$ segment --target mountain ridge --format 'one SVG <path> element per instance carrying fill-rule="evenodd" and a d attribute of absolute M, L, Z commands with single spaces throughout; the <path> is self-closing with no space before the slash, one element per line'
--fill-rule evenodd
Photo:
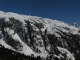
<path fill-rule="evenodd" d="M 52 53 L 50 52 L 54 53 L 53 57 L 57 57 L 59 59 L 63 58 L 63 59 L 65 58 L 64 54 L 65 54 L 67 58 L 66 59 L 76 60 L 74 59 L 76 58 L 77 60 L 76 55 L 78 55 L 80 51 L 79 52 L 80 48 L 80 43 L 78 42 L 80 42 L 79 38 L 80 34 L 79 30 L 80 31 L 77 27 L 72 26 L 68 24 L 57 20 L 53 20 L 51 19 L 45 18 L 34 16 L 20 15 L 15 13 L 9 12 L 5 13 L 5 12 L 0 11 L 0 34 L 1 38 L 0 39 L 0 44 L 2 45 L 6 48 L 13 50 L 22 54 L 28 55 L 33 54 L 35 55 L 33 56 L 38 56 L 38 55 L 42 57 L 46 57 L 50 54 Z"/>

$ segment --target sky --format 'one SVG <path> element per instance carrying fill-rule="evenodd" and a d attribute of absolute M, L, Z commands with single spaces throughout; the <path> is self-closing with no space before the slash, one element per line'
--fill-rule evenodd
<path fill-rule="evenodd" d="M 8 12 L 12 12 L 20 14 L 28 15 L 37 16 L 45 18 L 49 18 L 54 20 L 54 19 L 65 22 L 71 24 L 75 23 L 76 22 L 80 23 L 80 0 L 0 0 L 0 11 Z"/>

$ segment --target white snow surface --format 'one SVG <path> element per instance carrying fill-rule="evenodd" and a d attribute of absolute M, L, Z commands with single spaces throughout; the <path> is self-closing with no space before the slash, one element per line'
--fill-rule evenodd
<path fill-rule="evenodd" d="M 57 47 L 62 54 L 66 54 L 66 58 L 67 56 L 66 60 L 72 59 L 70 60 L 75 60 L 74 56 L 66 49 L 65 48 Z"/>
<path fill-rule="evenodd" d="M 29 46 L 26 46 L 28 45 L 23 42 L 22 41 L 19 37 L 17 33 L 14 34 L 14 30 L 12 30 L 8 28 L 4 30 L 7 31 L 9 35 L 11 35 L 13 39 L 20 42 L 23 47 L 21 47 L 16 51 L 22 53 L 23 54 L 24 53 L 26 55 L 34 54 L 35 55 L 34 51 L 31 50 Z M 2 44 L 6 45 L 7 48 L 7 44 L 5 43 L 3 42 L 5 41 L 0 41 L 1 42 L 2 42 Z M 9 47 L 8 46 L 8 48 L 9 48 Z"/>
<path fill-rule="evenodd" d="M 0 44 L 3 46 L 5 46 L 5 48 L 11 49 L 15 51 L 12 47 L 7 44 L 6 43 L 3 39 L 4 38 L 0 39 Z"/>
<path fill-rule="evenodd" d="M 8 21 L 10 20 L 8 18 L 13 17 L 16 19 L 21 20 L 19 21 L 23 22 L 24 26 L 25 25 L 25 21 L 23 20 L 30 20 L 28 21 L 35 23 L 33 22 L 42 23 L 44 24 L 44 29 L 47 29 L 50 34 L 54 34 L 53 33 L 57 36 L 60 36 L 55 33 L 58 31 L 57 29 L 61 30 L 64 32 L 69 33 L 67 32 L 72 32 L 74 34 L 78 34 L 78 31 L 79 29 L 66 23 L 56 20 L 51 20 L 53 19 L 39 17 L 35 16 L 25 15 L 21 15 L 16 13 L 10 12 L 5 13 L 5 12 L 0 11 L 0 18 L 6 18 L 5 20 Z M 62 27 L 66 27 L 70 29 L 71 30 L 66 30 Z M 58 28 L 56 29 L 54 28 Z"/>
<path fill-rule="evenodd" d="M 7 12 L 7 13 L 0 11 L 0 18 L 5 18 L 5 21 L 9 21 L 9 18 L 12 17 L 16 19 L 17 19 L 22 22 L 25 27 L 25 21 L 23 20 L 27 20 L 28 21 L 29 20 L 31 22 L 36 23 L 34 22 L 41 23 L 44 25 L 44 28 L 40 29 L 44 32 L 46 28 L 48 32 L 47 34 L 53 34 L 57 37 L 60 37 L 60 35 L 55 32 L 59 32 L 59 30 L 60 30 L 67 33 L 69 32 L 74 34 L 80 34 L 80 33 L 78 33 L 79 29 L 66 23 L 56 20 L 52 20 L 52 19 L 45 18 L 34 16 L 27 15 L 23 15 L 11 12 Z M 36 57 L 37 54 L 25 43 L 21 40 L 17 33 L 14 34 L 14 30 L 12 30 L 8 28 L 6 28 L 5 31 L 7 31 L 9 35 L 10 35 L 14 38 L 12 39 L 19 41 L 22 45 L 24 47 L 20 48 L 22 49 L 20 52 L 20 50 L 17 52 L 24 53 L 26 55 L 34 54 Z M 68 58 L 72 57 L 72 60 L 74 60 L 74 59 L 73 55 L 67 50 L 59 47 L 57 48 L 63 53 L 67 53 Z M 39 55 L 45 57 L 48 55 L 48 54 L 43 47 L 41 48 L 40 46 L 39 49 L 41 49 L 43 53 Z M 9 46 L 4 42 L 5 41 L 1 39 L 0 42 L 0 44 L 4 45 L 6 48 L 11 48 L 11 49 L 13 48 Z M 66 27 L 70 29 L 68 30 L 67 30 L 63 28 L 67 28 Z M 38 38 L 41 36 L 37 36 Z M 38 29 L 35 30 L 38 31 Z M 46 53 L 45 54 L 45 52 L 46 52 Z"/>

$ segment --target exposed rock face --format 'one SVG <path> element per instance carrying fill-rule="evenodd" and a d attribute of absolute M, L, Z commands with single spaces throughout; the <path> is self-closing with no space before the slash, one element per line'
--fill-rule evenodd
<path fill-rule="evenodd" d="M 13 13 L 7 12 L 9 13 L 0 12 L 0 44 L 6 48 L 7 49 L 14 50 L 12 51 L 18 52 L 25 55 L 29 55 L 34 54 L 35 57 L 38 56 L 46 58 L 47 58 L 49 54 L 50 55 L 54 58 L 51 59 L 55 59 L 55 57 L 59 59 L 67 60 L 68 59 L 75 60 L 79 59 L 80 55 L 80 34 L 79 29 L 75 27 L 70 25 L 63 22 L 57 21 L 58 20 L 53 20 L 45 18 L 44 18 L 33 16 L 20 15 L 15 13 Z"/>

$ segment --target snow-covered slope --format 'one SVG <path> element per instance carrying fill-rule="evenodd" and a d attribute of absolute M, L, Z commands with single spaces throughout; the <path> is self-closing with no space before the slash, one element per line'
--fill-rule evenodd
<path fill-rule="evenodd" d="M 38 55 L 42 57 L 43 55 L 43 57 L 47 57 L 50 53 L 50 52 L 54 52 L 54 53 L 57 58 L 58 54 L 61 54 L 62 53 L 63 56 L 62 49 L 63 47 L 64 48 L 63 51 L 65 51 L 67 58 L 70 59 L 75 60 L 75 57 L 74 57 L 72 53 L 77 54 L 77 52 L 71 51 L 71 48 L 76 49 L 77 49 L 78 53 L 79 52 L 79 47 L 78 47 L 80 43 L 78 43 L 80 38 L 79 39 L 80 34 L 79 29 L 75 27 L 61 21 L 49 19 L 48 18 L 44 18 L 35 16 L 22 15 L 10 12 L 5 13 L 5 12 L 0 11 L 0 44 L 4 46 L 6 48 L 13 50 L 17 52 L 19 52 L 26 55 L 34 54 L 35 56 L 39 56 Z M 61 52 L 61 53 L 56 54 L 58 53 L 55 52 Z M 76 37 L 76 38 L 73 37 L 77 36 Z M 77 41 L 77 42 L 74 41 L 78 40 Z M 61 46 L 62 48 L 60 48 Z M 73 52 L 71 53 L 69 52 Z M 69 55 L 71 56 L 68 56 Z"/>
<path fill-rule="evenodd" d="M 80 23 L 74 23 L 74 26 L 80 29 Z"/>

